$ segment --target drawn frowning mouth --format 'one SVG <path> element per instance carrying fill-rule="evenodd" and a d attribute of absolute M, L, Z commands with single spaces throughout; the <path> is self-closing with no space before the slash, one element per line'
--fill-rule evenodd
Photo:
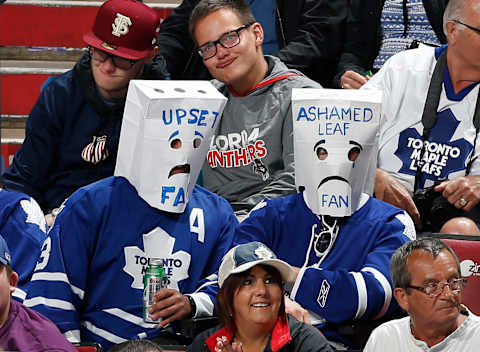
<path fill-rule="evenodd" d="M 172 168 L 169 173 L 168 178 L 176 174 L 183 173 L 190 173 L 190 166 L 189 164 L 186 164 L 182 165 L 178 165 Z"/>

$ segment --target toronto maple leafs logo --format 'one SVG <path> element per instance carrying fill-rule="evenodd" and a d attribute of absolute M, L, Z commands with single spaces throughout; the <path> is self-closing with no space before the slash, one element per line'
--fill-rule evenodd
<path fill-rule="evenodd" d="M 130 287 L 143 290 L 143 275 L 147 268 L 151 258 L 161 258 L 163 261 L 163 267 L 169 280 L 168 287 L 174 289 L 179 289 L 178 282 L 189 277 L 188 272 L 191 259 L 191 255 L 184 251 L 173 252 L 175 242 L 175 238 L 171 236 L 165 231 L 159 227 L 148 233 L 143 235 L 144 252 L 136 246 L 124 247 L 125 261 L 126 265 L 123 269 L 126 273 L 133 277 L 133 281 Z"/>
<path fill-rule="evenodd" d="M 254 251 L 256 256 L 261 259 L 268 259 L 275 258 L 275 256 L 273 254 L 267 247 L 263 246 L 260 246 Z"/>
<path fill-rule="evenodd" d="M 44 215 L 41 209 L 36 201 L 32 197 L 28 200 L 20 200 L 20 204 L 27 216 L 25 222 L 34 224 L 38 226 L 42 232 L 46 233 L 46 223 Z"/>
<path fill-rule="evenodd" d="M 400 133 L 397 149 L 394 154 L 401 159 L 403 164 L 399 172 L 405 174 L 412 175 L 416 174 L 417 167 L 421 168 L 422 174 L 420 187 L 423 188 L 426 180 L 446 179 L 450 173 L 465 169 L 465 164 L 467 157 L 473 149 L 473 145 L 464 138 L 462 138 L 451 141 L 454 134 L 460 123 L 455 117 L 450 109 L 446 109 L 438 114 L 438 118 L 437 122 L 431 130 L 429 140 L 424 142 L 422 137 L 415 128 L 408 128 Z M 420 161 L 422 148 L 425 143 L 425 147 L 422 159 Z"/>

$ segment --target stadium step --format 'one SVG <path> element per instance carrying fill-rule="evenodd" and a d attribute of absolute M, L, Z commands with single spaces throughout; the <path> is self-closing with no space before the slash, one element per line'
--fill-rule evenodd
<path fill-rule="evenodd" d="M 82 39 L 83 34 L 90 30 L 99 7 L 105 1 L 79 0 L 9 0 L 0 6 L 0 135 L 2 144 L 0 170 L 7 167 L 14 153 L 23 142 L 26 119 L 31 109 L 38 98 L 42 85 L 49 77 L 58 75 L 73 67 L 75 63 L 82 54 L 85 44 Z M 183 0 L 145 0 L 148 5 L 158 11 L 162 19 L 166 18 L 170 13 Z"/>

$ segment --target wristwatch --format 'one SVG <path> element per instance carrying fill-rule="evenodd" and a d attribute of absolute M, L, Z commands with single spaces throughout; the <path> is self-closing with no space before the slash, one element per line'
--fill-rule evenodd
<path fill-rule="evenodd" d="M 191 309 L 191 311 L 188 317 L 189 318 L 193 318 L 195 316 L 196 312 L 196 304 L 192 296 L 190 295 L 185 295 L 187 298 L 189 302 Z"/>

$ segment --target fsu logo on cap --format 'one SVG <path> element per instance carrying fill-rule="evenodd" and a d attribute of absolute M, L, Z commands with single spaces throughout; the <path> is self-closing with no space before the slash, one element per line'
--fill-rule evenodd
<path fill-rule="evenodd" d="M 112 25 L 113 31 L 112 29 L 112 34 L 115 36 L 120 37 L 121 35 L 125 35 L 129 32 L 129 28 L 132 24 L 131 20 L 130 18 L 119 13 L 117 13 L 113 24 Z"/>
<path fill-rule="evenodd" d="M 91 163 L 96 164 L 106 159 L 109 155 L 108 151 L 105 144 L 106 144 L 107 136 L 100 136 L 102 137 L 93 136 L 93 141 L 86 146 L 84 148 L 81 154 L 83 160 Z"/>

